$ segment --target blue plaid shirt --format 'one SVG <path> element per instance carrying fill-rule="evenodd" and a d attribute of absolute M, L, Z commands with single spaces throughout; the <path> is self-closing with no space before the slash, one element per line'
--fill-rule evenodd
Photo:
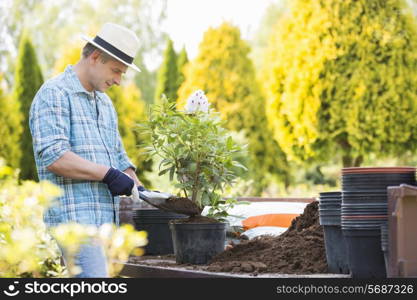
<path fill-rule="evenodd" d="M 123 171 L 130 167 L 136 169 L 129 159 L 124 149 L 118 129 L 117 115 L 110 99 L 105 93 L 97 92 L 91 93 L 85 90 L 74 71 L 70 64 L 60 75 L 45 82 L 35 96 L 30 111 L 29 123 L 33 141 L 33 147 L 39 180 L 48 180 L 60 187 L 64 193 L 44 214 L 44 221 L 49 226 L 55 226 L 62 223 L 74 222 L 99 226 L 105 223 L 114 223 L 119 224 L 119 197 L 112 197 L 107 185 L 102 182 L 72 179 L 60 176 L 48 171 L 47 167 L 57 160 L 67 151 L 71 151 L 83 158 L 96 163 L 116 168 Z"/>

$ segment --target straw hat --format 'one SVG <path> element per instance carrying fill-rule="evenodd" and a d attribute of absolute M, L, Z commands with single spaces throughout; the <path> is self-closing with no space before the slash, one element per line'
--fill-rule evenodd
<path fill-rule="evenodd" d="M 137 66 L 132 63 L 137 52 L 139 48 L 139 40 L 134 32 L 122 26 L 116 24 L 110 23 L 105 23 L 100 30 L 96 36 L 92 38 L 82 35 L 82 38 L 126 65 L 130 67 L 139 72 L 141 71 Z"/>

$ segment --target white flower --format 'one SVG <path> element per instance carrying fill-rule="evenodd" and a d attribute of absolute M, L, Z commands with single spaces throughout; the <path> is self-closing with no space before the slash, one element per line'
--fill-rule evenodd
<path fill-rule="evenodd" d="M 38 203 L 38 199 L 35 197 L 27 197 L 29 198 L 25 198 L 24 203 L 24 204 L 26 207 L 31 206 L 33 206 L 37 204 Z"/>
<path fill-rule="evenodd" d="M 113 226 L 109 223 L 105 223 L 99 227 L 98 234 L 99 238 L 103 240 L 106 240 L 110 238 L 113 232 Z"/>
<path fill-rule="evenodd" d="M 198 90 L 191 94 L 187 100 L 187 103 L 185 107 L 186 112 L 191 113 L 198 111 L 207 112 L 208 112 L 209 106 L 210 105 L 207 98 L 202 90 Z"/>

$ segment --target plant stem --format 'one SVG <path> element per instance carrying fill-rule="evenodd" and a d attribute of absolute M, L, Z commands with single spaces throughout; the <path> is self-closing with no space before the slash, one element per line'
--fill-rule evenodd
<path fill-rule="evenodd" d="M 174 161 L 176 170 L 179 170 L 179 164 L 178 160 L 174 157 Z M 188 198 L 188 196 L 187 192 L 185 188 L 182 189 L 184 193 L 186 198 Z M 182 178 L 177 176 L 179 182 L 183 184 L 184 183 L 182 179 Z M 178 176 L 178 171 L 177 174 Z"/>
<path fill-rule="evenodd" d="M 193 189 L 192 200 L 195 204 L 196 202 L 201 209 L 201 203 L 197 202 L 196 199 L 199 186 L 198 181 L 198 177 L 200 170 L 200 161 L 198 160 L 197 162 L 195 174 L 194 179 Z"/>

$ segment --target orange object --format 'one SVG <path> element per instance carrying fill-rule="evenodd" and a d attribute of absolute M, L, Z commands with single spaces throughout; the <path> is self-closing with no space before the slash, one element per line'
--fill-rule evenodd
<path fill-rule="evenodd" d="M 242 224 L 245 230 L 261 226 L 271 226 L 284 227 L 288 227 L 291 225 L 291 221 L 298 216 L 300 215 L 298 214 L 265 214 L 263 215 L 253 216 L 246 219 L 242 221 Z"/>

